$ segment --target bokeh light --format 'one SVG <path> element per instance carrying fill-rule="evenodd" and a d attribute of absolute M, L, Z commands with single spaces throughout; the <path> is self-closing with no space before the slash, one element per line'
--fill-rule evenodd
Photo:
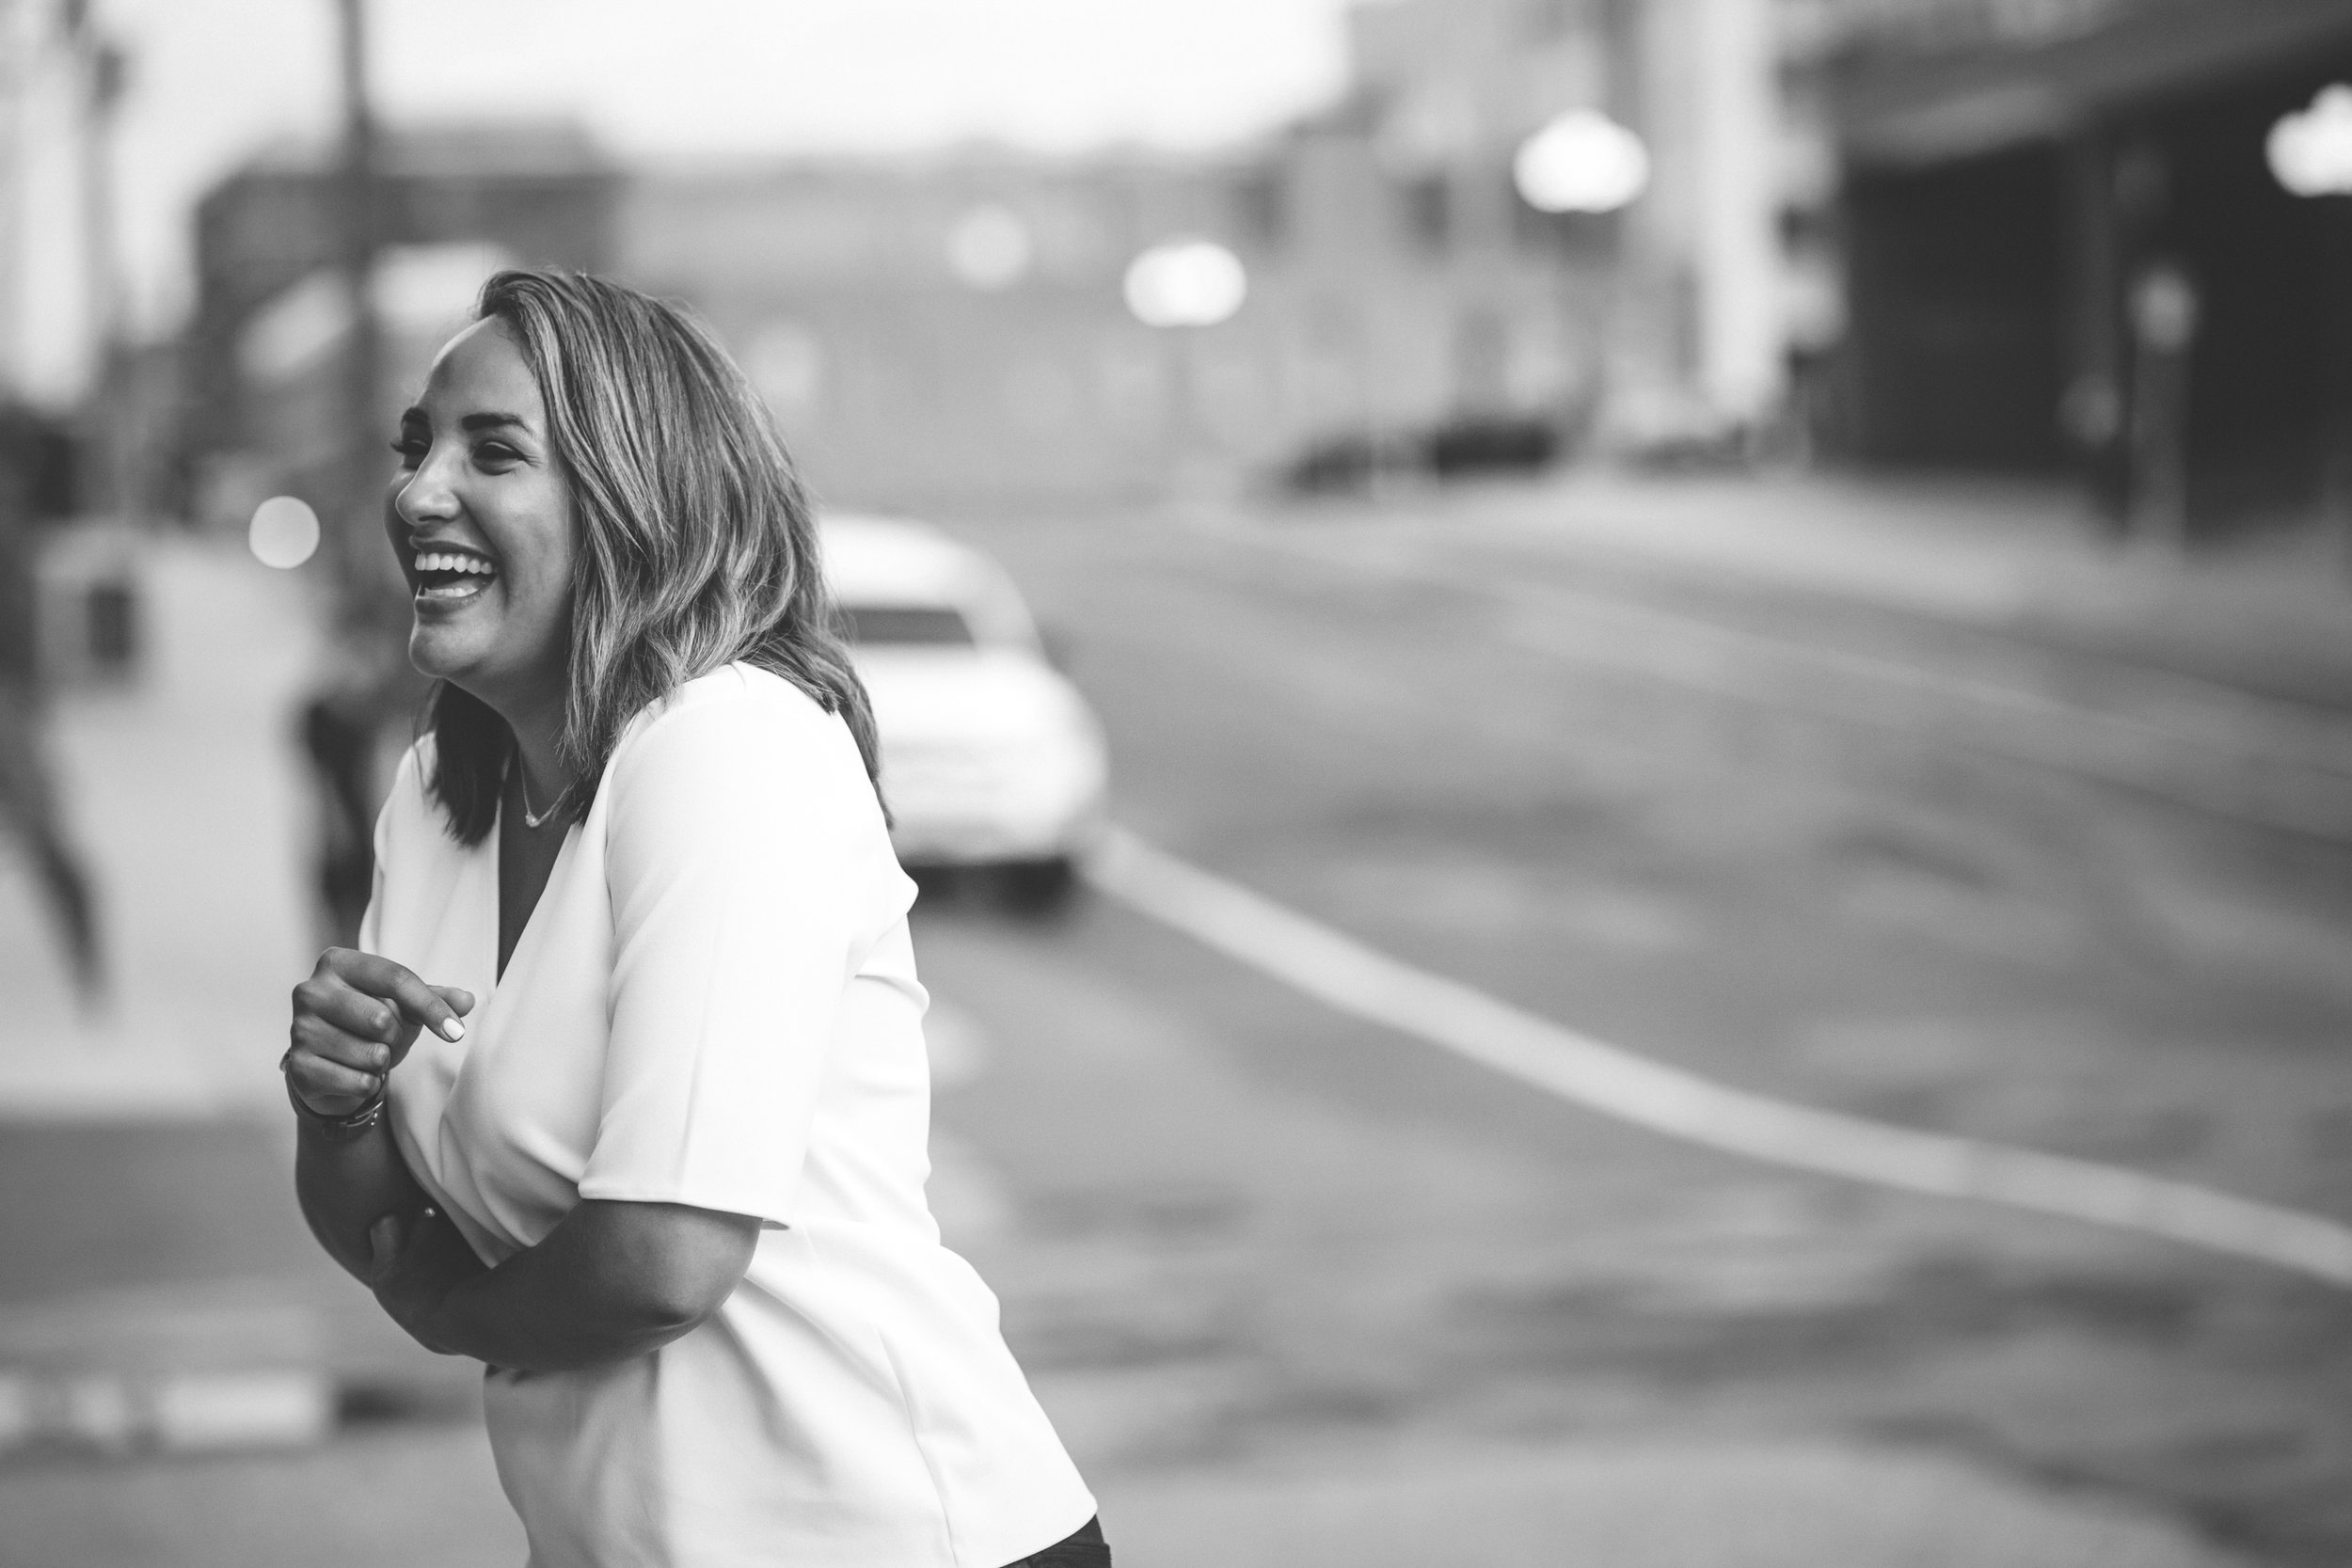
<path fill-rule="evenodd" d="M 1207 240 L 1188 240 L 1155 245 L 1137 256 L 1124 274 L 1124 296 L 1132 313 L 1143 324 L 1156 327 L 1213 325 L 1232 316 L 1247 296 L 1247 273 L 1240 260 L 1227 247 Z"/>
<path fill-rule="evenodd" d="M 322 535 L 318 515 L 310 504 L 295 497 L 277 496 L 263 501 L 254 512 L 248 530 L 248 545 L 254 556 L 264 564 L 280 570 L 302 566 L 316 552 Z"/>
<path fill-rule="evenodd" d="M 2282 187 L 2296 196 L 2352 195 L 2352 87 L 2338 83 L 2321 90 L 2307 109 L 2282 117 L 2270 131 L 2265 148 L 2269 167 Z"/>
<path fill-rule="evenodd" d="M 1628 205 L 1647 186 L 1651 160 L 1639 135 L 1597 111 L 1578 108 L 1554 117 L 1522 144 L 1514 160 L 1514 181 L 1520 195 L 1532 206 L 1547 213 L 1607 213 Z"/>
<path fill-rule="evenodd" d="M 1028 273 L 1035 250 L 1029 228 L 1018 214 L 1000 205 L 989 204 L 972 209 L 961 217 L 948 234 L 947 256 L 951 271 L 967 286 L 985 292 L 1000 291 L 1017 285 Z"/>

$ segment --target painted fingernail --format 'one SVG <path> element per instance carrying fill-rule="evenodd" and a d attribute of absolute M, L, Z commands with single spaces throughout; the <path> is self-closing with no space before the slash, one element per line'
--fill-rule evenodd
<path fill-rule="evenodd" d="M 454 1042 L 463 1038 L 465 1032 L 463 1023 L 456 1017 L 451 1017 L 444 1020 L 440 1027 L 440 1031 L 446 1039 Z"/>

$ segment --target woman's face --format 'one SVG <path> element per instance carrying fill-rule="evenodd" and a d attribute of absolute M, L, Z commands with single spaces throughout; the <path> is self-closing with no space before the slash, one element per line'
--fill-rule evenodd
<path fill-rule="evenodd" d="M 564 699 L 570 624 L 570 579 L 577 543 L 569 494 L 557 469 L 536 380 L 501 324 L 488 320 L 468 327 L 446 345 L 434 363 L 419 404 L 404 413 L 395 448 L 402 460 L 387 513 L 387 531 L 414 598 L 410 660 L 421 672 L 449 680 L 505 714 Z"/>

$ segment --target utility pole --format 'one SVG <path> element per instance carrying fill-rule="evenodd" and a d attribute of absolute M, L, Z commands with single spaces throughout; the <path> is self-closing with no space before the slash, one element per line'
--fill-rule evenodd
<path fill-rule="evenodd" d="M 345 943 L 355 940 L 373 880 L 372 826 L 389 783 L 381 764 L 411 735 L 425 683 L 405 657 L 408 615 L 405 594 L 379 529 L 390 463 L 382 403 L 383 335 L 372 287 L 383 233 L 378 135 L 370 97 L 365 0 L 336 0 L 343 139 L 331 194 L 339 236 L 338 263 L 349 312 L 340 365 L 341 460 L 323 486 L 322 544 L 336 589 L 331 652 L 298 712 L 323 830 L 314 864 L 327 939 Z"/>
<path fill-rule="evenodd" d="M 122 50 L 102 33 L 87 0 L 67 0 L 63 16 L 78 78 L 79 152 L 87 329 L 90 341 L 103 361 L 120 341 L 121 307 L 111 149 L 114 118 L 126 82 L 126 59 Z"/>
<path fill-rule="evenodd" d="M 86 334 L 90 355 L 81 509 L 129 517 L 135 509 L 133 479 L 137 464 L 127 356 L 113 164 L 114 123 L 127 80 L 126 54 L 100 27 L 88 0 L 68 0 L 61 14 L 75 79 Z"/>
<path fill-rule="evenodd" d="M 19 0 L 0 0 L 0 396 L 11 399 L 22 389 L 24 304 L 23 299 L 24 192 L 23 105 L 26 73 L 24 22 Z"/>
<path fill-rule="evenodd" d="M 327 529 L 346 621 L 370 619 L 381 599 L 380 544 L 374 539 L 385 466 L 380 406 L 382 336 L 373 284 L 380 241 L 378 203 L 378 135 L 370 91 L 366 0 L 335 0 L 340 26 L 340 56 L 343 123 L 339 180 L 340 264 L 351 315 L 342 368 L 345 447 L 340 488 Z"/>

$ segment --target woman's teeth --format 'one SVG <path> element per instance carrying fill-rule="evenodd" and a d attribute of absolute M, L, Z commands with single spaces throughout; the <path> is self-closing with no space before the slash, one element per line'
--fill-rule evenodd
<path fill-rule="evenodd" d="M 415 558 L 414 568 L 419 578 L 419 598 L 448 599 L 470 596 L 480 592 L 496 575 L 496 567 L 488 561 L 470 555 L 447 552 L 421 552 Z"/>

